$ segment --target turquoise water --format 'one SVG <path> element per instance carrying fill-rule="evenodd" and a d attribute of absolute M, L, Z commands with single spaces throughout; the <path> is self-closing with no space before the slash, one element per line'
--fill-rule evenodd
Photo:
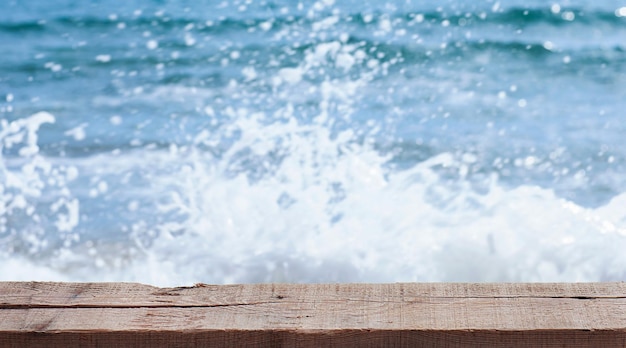
<path fill-rule="evenodd" d="M 613 1 L 447 1 L 427 4 L 417 1 L 164 1 L 150 0 L 82 2 L 79 1 L 7 1 L 0 11 L 0 279 L 123 280 L 161 284 L 278 281 L 582 281 L 626 280 L 626 148 L 624 144 L 626 99 L 626 4 Z"/>

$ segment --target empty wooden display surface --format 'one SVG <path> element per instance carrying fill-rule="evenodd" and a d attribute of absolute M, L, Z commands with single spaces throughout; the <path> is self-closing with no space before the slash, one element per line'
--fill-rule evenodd
<path fill-rule="evenodd" d="M 222 286 L 201 284 L 191 287 L 162 288 L 130 283 L 86 283 L 0 282 L 0 347 L 354 347 L 626 347 L 626 283 L 487 284 L 465 283 L 347 284 L 259 284 Z"/>

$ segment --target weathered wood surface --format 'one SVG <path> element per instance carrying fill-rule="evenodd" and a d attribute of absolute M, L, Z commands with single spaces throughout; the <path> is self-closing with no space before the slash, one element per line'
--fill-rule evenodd
<path fill-rule="evenodd" d="M 288 347 L 512 347 L 626 347 L 626 283 L 490 284 L 285 284 L 231 285 L 223 286 L 199 284 L 193 287 L 161 288 L 138 284 L 120 283 L 68 283 L 0 282 L 0 347 Z"/>

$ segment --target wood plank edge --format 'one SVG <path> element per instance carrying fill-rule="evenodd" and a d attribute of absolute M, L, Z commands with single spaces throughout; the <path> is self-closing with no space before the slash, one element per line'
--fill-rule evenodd
<path fill-rule="evenodd" d="M 406 347 L 523 347 L 619 347 L 626 346 L 626 330 L 523 330 L 383 330 L 355 329 L 342 330 L 198 330 L 156 331 L 149 330 L 127 331 L 91 331 L 85 332 L 77 331 L 49 332 L 0 333 L 0 347 L 62 347 L 81 346 L 88 347 L 105 346 L 128 347 L 231 347 L 235 346 L 258 347 L 280 347 L 284 346 L 297 347 L 374 347 L 383 346 Z"/>

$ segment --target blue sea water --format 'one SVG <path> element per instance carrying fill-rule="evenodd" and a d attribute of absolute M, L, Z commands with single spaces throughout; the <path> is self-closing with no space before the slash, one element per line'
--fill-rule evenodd
<path fill-rule="evenodd" d="M 418 1 L 168 0 L 90 1 L 60 0 L 2 1 L 0 9 L 0 280 L 138 281 L 155 284 L 259 282 L 532 281 L 589 281 L 626 280 L 626 7 L 621 1 Z"/>

